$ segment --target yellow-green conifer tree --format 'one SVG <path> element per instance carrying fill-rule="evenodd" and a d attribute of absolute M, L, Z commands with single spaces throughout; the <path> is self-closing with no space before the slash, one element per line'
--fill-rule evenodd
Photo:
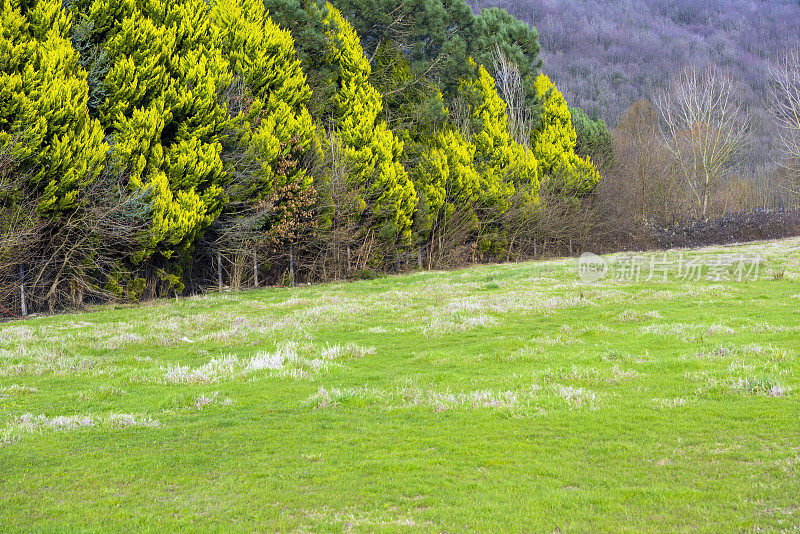
<path fill-rule="evenodd" d="M 470 118 L 469 139 L 450 125 L 433 137 L 430 147 L 415 170 L 415 176 L 422 201 L 421 205 L 430 216 L 429 225 L 434 233 L 456 214 L 462 229 L 467 221 L 481 238 L 479 250 L 485 252 L 498 243 L 493 241 L 501 232 L 501 217 L 507 210 L 517 187 L 534 209 L 538 201 L 538 163 L 531 153 L 514 141 L 508 130 L 506 105 L 497 93 L 494 80 L 482 66 L 473 64 L 476 76 L 461 83 L 461 93 L 468 106 Z"/>
<path fill-rule="evenodd" d="M 134 264 L 149 267 L 148 281 L 157 282 L 152 273 L 161 280 L 160 291 L 182 288 L 180 276 L 196 240 L 220 212 L 224 203 L 222 180 L 224 175 L 219 138 L 228 120 L 227 113 L 218 103 L 218 93 L 231 79 L 228 64 L 214 43 L 208 7 L 203 0 L 93 0 L 84 13 L 92 22 L 93 38 L 104 47 L 110 67 L 103 81 L 104 100 L 98 110 L 100 121 L 111 140 L 114 169 L 127 179 L 131 189 L 144 191 L 151 200 L 151 223 L 140 251 L 130 259 Z"/>
<path fill-rule="evenodd" d="M 327 60 L 334 68 L 337 91 L 332 102 L 335 129 L 351 167 L 350 179 L 359 197 L 365 213 L 369 213 L 379 234 L 385 237 L 398 236 L 404 241 L 410 240 L 413 213 L 417 203 L 417 197 L 414 185 L 400 162 L 403 149 L 403 144 L 379 117 L 383 107 L 381 94 L 369 82 L 371 68 L 365 56 L 357 34 L 336 8 L 327 3 L 327 14 L 324 20 L 328 42 Z"/>
<path fill-rule="evenodd" d="M 90 118 L 87 106 L 88 90 L 86 75 L 68 38 L 72 18 L 63 10 L 61 0 L 41 0 L 31 3 L 23 3 L 16 0 L 1 0 L 0 7 L 2 18 L 0 25 L 0 148 L 6 147 L 10 151 L 18 165 L 12 172 L 28 173 L 30 184 L 37 197 L 39 214 L 53 218 L 78 206 L 80 193 L 102 170 L 107 150 L 99 122 Z"/>
<path fill-rule="evenodd" d="M 264 199 L 291 181 L 305 191 L 311 184 L 311 178 L 302 166 L 295 166 L 290 172 L 277 168 L 282 161 L 303 156 L 290 153 L 295 146 L 304 153 L 314 149 L 315 127 L 306 105 L 312 94 L 295 51 L 293 38 L 288 30 L 283 30 L 270 19 L 262 0 L 217 0 L 212 4 L 211 15 L 216 31 L 216 39 L 234 75 L 239 77 L 244 85 L 246 102 L 238 112 L 234 128 L 241 136 L 238 142 L 260 167 L 253 180 L 245 181 L 246 186 L 231 193 L 253 200 Z"/>
<path fill-rule="evenodd" d="M 426 217 L 430 220 L 423 222 L 424 229 L 436 231 L 437 227 L 444 225 L 457 213 L 471 221 L 473 228 L 477 229 L 478 219 L 493 209 L 503 211 L 507 205 L 509 192 L 513 186 L 498 187 L 498 183 L 489 183 L 489 175 L 479 173 L 475 166 L 476 147 L 459 132 L 451 128 L 446 128 L 431 138 L 429 147 L 414 173 L 416 187 L 421 200 L 420 207 L 425 213 L 418 213 L 419 218 Z"/>
<path fill-rule="evenodd" d="M 477 67 L 477 72 L 475 77 L 462 83 L 461 88 L 471 106 L 471 116 L 473 123 L 473 142 L 476 148 L 475 158 L 477 171 L 485 177 L 486 186 L 491 194 L 498 198 L 498 207 L 504 211 L 508 206 L 508 200 L 515 190 L 515 184 L 524 187 L 531 203 L 535 205 L 538 201 L 539 181 L 539 163 L 534 155 L 524 147 L 514 141 L 509 132 L 505 103 L 497 93 L 495 81 L 482 65 Z"/>
<path fill-rule="evenodd" d="M 544 104 L 539 126 L 531 135 L 532 147 L 534 154 L 540 162 L 543 175 L 547 177 L 548 186 L 559 192 L 579 195 L 591 192 L 597 184 L 600 178 L 595 166 L 588 157 L 584 159 L 575 154 L 577 135 L 572 123 L 571 113 L 564 97 L 547 76 L 542 72 L 535 81 L 534 86 L 537 97 Z"/>

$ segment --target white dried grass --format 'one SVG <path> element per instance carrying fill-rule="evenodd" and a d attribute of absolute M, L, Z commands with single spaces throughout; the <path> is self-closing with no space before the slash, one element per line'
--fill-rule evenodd
<path fill-rule="evenodd" d="M 627 309 L 620 314 L 617 318 L 618 321 L 623 323 L 630 322 L 640 322 L 648 320 L 662 319 L 661 314 L 656 311 L 638 312 L 631 309 Z"/>
<path fill-rule="evenodd" d="M 673 408 L 682 407 L 686 405 L 687 403 L 686 399 L 678 397 L 673 398 L 653 398 L 652 401 L 653 405 L 658 408 Z"/>
<path fill-rule="evenodd" d="M 708 327 L 706 331 L 706 335 L 733 335 L 736 333 L 734 329 L 722 324 L 715 323 Z"/>
<path fill-rule="evenodd" d="M 230 398 L 220 399 L 219 397 L 219 393 L 220 392 L 216 391 L 209 396 L 202 394 L 194 400 L 192 404 L 194 408 L 199 411 L 208 406 L 214 404 L 218 404 L 226 406 L 231 404 L 232 402 Z"/>
<path fill-rule="evenodd" d="M 555 388 L 556 393 L 572 408 L 580 408 L 587 406 L 592 409 L 597 408 L 598 394 L 589 389 L 580 387 L 557 385 Z"/>
<path fill-rule="evenodd" d="M 5 360 L 5 362 L 0 364 L 0 377 L 27 376 L 31 375 L 35 376 L 52 374 L 58 376 L 100 375 L 114 372 L 116 367 L 100 367 L 97 361 L 91 358 L 72 355 L 68 354 L 62 350 L 43 346 L 37 346 L 29 347 L 23 346 L 13 351 L 7 351 L 0 349 L 0 361 Z"/>
<path fill-rule="evenodd" d="M 346 401 L 358 400 L 367 404 L 379 404 L 390 410 L 414 407 L 426 407 L 438 412 L 457 409 L 478 409 L 482 408 L 501 409 L 509 409 L 517 407 L 524 401 L 535 395 L 539 388 L 535 386 L 524 392 L 519 392 L 508 390 L 481 390 L 466 392 L 439 391 L 408 384 L 389 390 L 366 387 L 346 388 L 330 388 L 320 387 L 318 391 L 307 399 L 305 404 L 317 408 L 333 408 Z"/>
<path fill-rule="evenodd" d="M 159 421 L 149 416 L 140 414 L 120 413 L 95 414 L 48 417 L 42 414 L 36 415 L 26 413 L 7 423 L 0 435 L 0 444 L 9 444 L 21 439 L 24 434 L 40 433 L 46 431 L 69 431 L 84 428 L 120 429 L 132 427 L 142 427 L 155 428 L 160 426 Z"/>
<path fill-rule="evenodd" d="M 295 379 L 307 379 L 327 370 L 332 365 L 337 365 L 330 356 L 321 354 L 310 344 L 301 345 L 294 342 L 284 342 L 273 352 L 262 351 L 249 358 L 241 358 L 231 355 L 214 358 L 205 364 L 194 368 L 180 365 L 170 365 L 161 368 L 164 383 L 190 384 L 213 383 L 228 380 L 241 380 L 254 373 L 267 370 L 270 375 Z M 348 350 L 354 354 L 361 350 L 365 355 L 370 350 L 352 345 Z"/>

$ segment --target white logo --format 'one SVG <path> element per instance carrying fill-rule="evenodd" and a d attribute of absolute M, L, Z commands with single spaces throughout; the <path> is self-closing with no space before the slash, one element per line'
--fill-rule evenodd
<path fill-rule="evenodd" d="M 609 270 L 609 266 L 607 260 L 602 257 L 590 252 L 584 252 L 577 261 L 577 273 L 581 281 L 585 283 L 593 283 L 598 281 L 606 276 Z"/>

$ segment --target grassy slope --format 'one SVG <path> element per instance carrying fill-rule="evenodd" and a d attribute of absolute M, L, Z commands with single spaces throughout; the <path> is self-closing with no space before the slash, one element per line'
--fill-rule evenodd
<path fill-rule="evenodd" d="M 691 530 L 790 529 L 800 524 L 800 362 L 800 243 L 791 240 L 741 247 L 766 254 L 771 269 L 786 269 L 785 277 L 750 283 L 578 284 L 572 260 L 479 267 L 453 272 L 429 272 L 355 283 L 225 294 L 0 325 L 0 531 L 146 529 L 339 530 Z M 780 397 L 768 394 L 777 385 L 785 391 Z"/>

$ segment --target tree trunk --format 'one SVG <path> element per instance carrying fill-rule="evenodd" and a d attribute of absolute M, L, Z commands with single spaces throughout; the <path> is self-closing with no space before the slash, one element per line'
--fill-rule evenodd
<path fill-rule="evenodd" d="M 709 196 L 711 177 L 706 170 L 705 183 L 703 193 L 702 218 L 705 221 L 707 218 L 707 212 Z"/>

